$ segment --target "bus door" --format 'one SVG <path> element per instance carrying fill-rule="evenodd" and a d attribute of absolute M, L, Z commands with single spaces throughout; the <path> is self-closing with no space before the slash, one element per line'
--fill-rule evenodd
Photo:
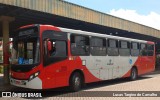
<path fill-rule="evenodd" d="M 46 77 L 48 77 L 50 81 L 48 81 L 50 85 L 51 83 L 49 82 L 53 82 L 52 86 L 54 84 L 56 84 L 56 86 L 62 86 L 67 83 L 67 55 L 68 57 L 67 52 L 67 34 L 62 32 L 58 32 L 52 31 L 48 30 L 50 31 L 46 31 L 41 35 L 43 35 L 44 51 L 43 63 L 45 68 Z"/>

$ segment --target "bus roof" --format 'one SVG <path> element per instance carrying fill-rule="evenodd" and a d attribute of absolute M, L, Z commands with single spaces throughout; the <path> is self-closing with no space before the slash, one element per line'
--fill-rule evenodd
<path fill-rule="evenodd" d="M 46 25 L 40 24 L 40 26 L 45 26 L 49 27 L 58 28 L 62 31 L 69 33 L 79 34 L 84 35 L 93 36 L 106 38 L 115 39 L 128 41 L 139 42 L 143 43 L 154 44 L 154 42 L 150 41 L 148 41 L 136 39 L 129 38 L 116 36 L 103 34 L 101 33 L 90 32 L 79 30 L 70 29 L 66 28 L 58 27 L 51 25 Z M 33 24 L 31 25 L 27 25 L 23 27 L 20 28 L 24 28 L 34 26 L 36 25 L 37 27 L 37 24 Z"/>
<path fill-rule="evenodd" d="M 129 41 L 137 42 L 146 43 L 146 42 L 150 44 L 154 44 L 154 42 L 150 41 L 141 40 L 137 39 L 128 38 L 116 36 L 109 35 L 98 33 L 90 32 L 79 30 L 69 29 L 67 28 L 57 27 L 61 29 L 60 30 L 65 32 L 77 34 L 85 35 L 94 36 L 106 38 L 115 39 Z"/>

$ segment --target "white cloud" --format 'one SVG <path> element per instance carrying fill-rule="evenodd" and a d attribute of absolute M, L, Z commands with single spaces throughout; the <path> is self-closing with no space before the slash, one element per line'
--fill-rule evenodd
<path fill-rule="evenodd" d="M 121 9 L 117 10 L 113 9 L 114 10 L 111 10 L 108 14 L 122 18 L 128 20 L 141 24 L 151 27 L 155 28 L 160 30 L 160 14 L 154 13 L 156 12 L 151 12 L 147 15 L 141 15 L 136 12 L 136 10 L 129 10 Z"/>

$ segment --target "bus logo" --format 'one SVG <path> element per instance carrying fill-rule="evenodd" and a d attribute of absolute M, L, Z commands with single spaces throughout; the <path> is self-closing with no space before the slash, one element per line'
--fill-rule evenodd
<path fill-rule="evenodd" d="M 111 59 L 110 59 L 108 63 L 106 64 L 109 65 L 113 65 L 113 63 Z"/>
<path fill-rule="evenodd" d="M 129 63 L 132 64 L 132 59 L 131 60 L 130 58 Z"/>

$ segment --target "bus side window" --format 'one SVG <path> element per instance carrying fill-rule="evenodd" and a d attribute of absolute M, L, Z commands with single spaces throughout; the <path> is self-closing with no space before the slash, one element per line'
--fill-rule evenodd
<path fill-rule="evenodd" d="M 120 41 L 119 42 L 119 52 L 120 56 L 130 56 L 130 42 L 126 41 L 122 41 L 124 40 Z"/>
<path fill-rule="evenodd" d="M 143 43 L 141 43 L 140 46 L 140 55 L 143 56 L 147 56 L 147 45 Z"/>
<path fill-rule="evenodd" d="M 147 47 L 147 52 L 148 56 L 153 56 L 154 54 L 154 45 L 148 44 Z"/>
<path fill-rule="evenodd" d="M 67 45 L 66 41 L 56 41 L 56 43 L 55 48 L 56 52 L 54 56 L 57 57 L 65 57 L 63 58 L 67 57 Z"/>
<path fill-rule="evenodd" d="M 119 55 L 118 48 L 118 40 L 110 39 L 108 39 L 108 56 L 118 56 Z"/>
<path fill-rule="evenodd" d="M 139 56 L 139 43 L 133 42 L 131 42 L 131 56 Z"/>
<path fill-rule="evenodd" d="M 44 53 L 47 57 L 54 56 L 56 52 L 56 46 L 55 48 L 56 42 L 55 41 L 48 39 L 47 38 L 44 42 L 44 50 L 45 52 Z"/>
<path fill-rule="evenodd" d="M 90 48 L 91 54 L 94 56 L 106 56 L 107 53 L 106 48 L 106 39 L 95 37 L 91 37 L 90 43 L 91 41 L 90 45 L 91 43 Z"/>
<path fill-rule="evenodd" d="M 44 65 L 49 65 L 49 64 L 64 60 L 67 58 L 67 45 L 66 41 L 56 40 L 47 40 L 45 41 L 44 42 L 44 55 L 45 53 L 44 58 Z"/>
<path fill-rule="evenodd" d="M 54 41 L 50 41 L 50 44 L 48 44 L 49 52 L 48 50 L 48 55 L 53 57 L 56 53 L 56 42 Z"/>
<path fill-rule="evenodd" d="M 71 51 L 72 55 L 77 56 L 85 56 L 89 55 L 90 52 L 89 47 L 89 43 L 90 45 L 89 41 L 89 37 L 87 36 L 79 35 L 71 34 Z"/>
<path fill-rule="evenodd" d="M 67 52 L 66 43 L 65 41 L 60 41 L 56 40 L 58 41 L 50 41 L 51 43 L 51 48 L 48 52 L 49 57 L 66 57 L 67 56 Z M 49 46 L 49 45 L 48 44 L 48 46 Z"/>

